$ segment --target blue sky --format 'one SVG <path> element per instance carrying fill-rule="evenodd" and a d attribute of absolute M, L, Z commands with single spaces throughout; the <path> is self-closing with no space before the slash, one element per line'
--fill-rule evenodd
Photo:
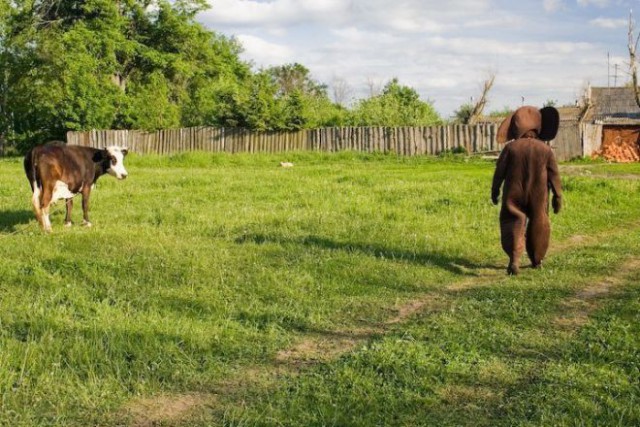
<path fill-rule="evenodd" d="M 618 86 L 628 82 L 627 34 L 629 10 L 638 9 L 634 14 L 640 23 L 640 1 L 606 0 L 547 0 L 529 1 L 473 0 L 209 0 L 211 8 L 199 15 L 199 20 L 210 29 L 237 38 L 244 47 L 243 59 L 253 62 L 256 68 L 298 62 L 310 69 L 313 78 L 328 85 L 332 97 L 335 89 L 340 98 L 359 99 L 377 91 L 392 78 L 397 77 L 401 83 L 416 89 L 424 100 L 431 100 L 442 116 L 448 117 L 461 105 L 480 94 L 483 81 L 492 73 L 497 77 L 489 97 L 488 111 L 521 105 L 523 96 L 526 104 L 541 106 L 546 100 L 555 100 L 560 104 L 572 103 L 581 96 L 587 86 L 613 85 L 614 77 L 608 79 L 607 54 L 610 53 L 611 75 L 618 63 Z"/>

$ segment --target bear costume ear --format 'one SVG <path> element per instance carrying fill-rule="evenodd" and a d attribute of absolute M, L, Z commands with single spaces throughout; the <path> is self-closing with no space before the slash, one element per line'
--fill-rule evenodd
<path fill-rule="evenodd" d="M 497 132 L 496 139 L 498 144 L 503 144 L 510 140 L 515 139 L 511 134 L 513 133 L 511 131 L 510 133 L 513 118 L 516 112 L 514 112 L 507 116 L 504 120 L 500 125 Z"/>
<path fill-rule="evenodd" d="M 527 131 L 541 129 L 538 133 L 538 139 L 545 141 L 552 141 L 556 136 L 558 131 L 560 119 L 558 110 L 553 107 L 545 107 L 539 110 L 539 116 L 537 111 L 532 107 L 526 106 L 520 108 L 506 118 L 499 126 L 496 137 L 498 144 L 503 144 L 511 140 L 519 138 Z"/>
<path fill-rule="evenodd" d="M 543 107 L 540 111 L 542 118 L 542 123 L 541 130 L 539 135 L 539 139 L 543 141 L 549 141 L 553 140 L 556 136 L 559 128 L 560 118 L 558 110 L 555 108 L 550 106 L 548 107 Z"/>

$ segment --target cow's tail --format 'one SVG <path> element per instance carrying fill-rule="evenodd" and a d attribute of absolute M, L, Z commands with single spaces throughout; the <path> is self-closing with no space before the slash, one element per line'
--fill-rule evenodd
<path fill-rule="evenodd" d="M 42 190 L 41 180 L 38 171 L 37 157 L 36 152 L 39 148 L 35 147 L 26 154 L 24 160 L 24 167 L 26 175 L 32 190 L 32 202 L 35 214 L 38 222 L 42 223 L 42 211 L 40 197 Z"/>

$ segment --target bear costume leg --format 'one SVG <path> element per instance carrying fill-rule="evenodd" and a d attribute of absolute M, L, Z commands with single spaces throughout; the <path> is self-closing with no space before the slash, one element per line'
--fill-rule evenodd
<path fill-rule="evenodd" d="M 526 235 L 526 249 L 533 268 L 537 268 L 541 266 L 542 261 L 545 256 L 549 246 L 550 236 L 550 223 L 549 218 L 546 212 L 542 212 L 534 215 L 529 218 Z"/>
<path fill-rule="evenodd" d="M 525 237 L 526 215 L 521 211 L 513 206 L 503 206 L 500 213 L 501 242 L 503 250 L 509 257 L 509 264 L 506 272 L 511 275 L 517 275 L 519 271 L 520 258 L 524 251 L 525 247 Z"/>

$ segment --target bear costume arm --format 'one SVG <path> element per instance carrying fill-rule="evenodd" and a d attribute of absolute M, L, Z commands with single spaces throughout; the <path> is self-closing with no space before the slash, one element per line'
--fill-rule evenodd
<path fill-rule="evenodd" d="M 550 151 L 550 155 L 548 159 L 547 166 L 547 171 L 548 183 L 549 187 L 553 194 L 552 201 L 553 211 L 557 214 L 561 210 L 562 204 L 562 191 L 561 180 L 558 167 L 553 151 Z"/>
<path fill-rule="evenodd" d="M 500 189 L 502 184 L 505 179 L 506 175 L 508 160 L 509 143 L 503 149 L 498 158 L 493 178 L 491 194 L 491 198 L 494 205 L 498 205 L 498 200 L 500 193 Z"/>

